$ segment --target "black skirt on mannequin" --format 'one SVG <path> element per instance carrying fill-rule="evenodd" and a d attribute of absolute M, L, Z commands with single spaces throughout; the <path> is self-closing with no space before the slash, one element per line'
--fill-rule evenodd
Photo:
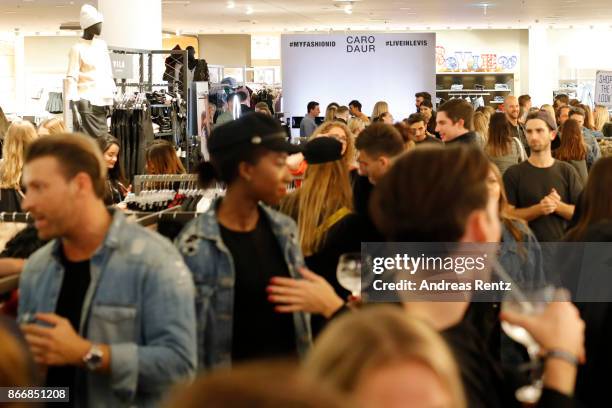
<path fill-rule="evenodd" d="M 73 128 L 75 132 L 80 132 L 88 135 L 97 138 L 108 132 L 107 118 L 108 112 L 108 107 L 92 105 L 89 100 L 82 99 L 72 104 L 73 122 Z"/>

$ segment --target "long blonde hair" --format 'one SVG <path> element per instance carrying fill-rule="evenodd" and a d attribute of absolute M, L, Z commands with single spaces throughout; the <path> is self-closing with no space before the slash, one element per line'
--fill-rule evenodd
<path fill-rule="evenodd" d="M 326 134 L 334 128 L 341 128 L 346 136 L 346 148 L 341 160 L 321 164 L 309 165 L 306 170 L 302 187 L 285 197 L 281 203 L 280 211 L 297 220 L 300 241 L 303 253 L 307 256 L 317 252 L 326 237 L 326 231 L 321 232 L 319 228 L 332 215 L 342 208 L 352 210 L 352 191 L 350 181 L 349 172 L 356 159 L 356 154 L 354 137 L 346 124 L 336 121 L 327 121 L 322 124 L 314 131 L 310 137 L 312 139 Z"/>
<path fill-rule="evenodd" d="M 596 130 L 601 132 L 605 124 L 610 121 L 610 115 L 607 108 L 605 106 L 597 105 L 595 108 L 593 115 L 594 117 L 594 126 Z"/>
<path fill-rule="evenodd" d="M 452 408 L 465 408 L 466 404 L 458 367 L 446 343 L 438 333 L 425 323 L 412 317 L 400 308 L 386 305 L 370 307 L 344 315 L 333 321 L 320 336 L 304 362 L 303 370 L 306 375 L 346 393 L 352 393 L 363 378 L 367 378 L 368 371 L 385 367 L 405 361 L 417 361 L 433 371 L 452 397 Z"/>
<path fill-rule="evenodd" d="M 481 137 L 484 143 L 486 143 L 488 139 L 488 133 L 490 117 L 488 118 L 486 114 L 482 112 L 475 112 L 473 118 L 474 131 Z"/>
<path fill-rule="evenodd" d="M 373 121 L 377 118 L 378 118 L 384 113 L 389 112 L 389 108 L 387 102 L 383 101 L 378 101 L 374 106 L 373 111 L 371 116 L 371 120 Z"/>
<path fill-rule="evenodd" d="M 309 165 L 306 170 L 303 184 L 299 189 L 285 197 L 281 203 L 280 211 L 297 219 L 299 238 L 302 250 L 305 256 L 312 255 L 319 250 L 326 236 L 326 231 L 320 231 L 326 221 L 339 210 L 343 208 L 352 211 L 352 193 L 348 168 L 341 160 L 332 162 Z"/>
<path fill-rule="evenodd" d="M 19 121 L 11 124 L 8 129 L 4 139 L 2 155 L 3 158 L 0 167 L 0 188 L 19 188 L 26 151 L 29 146 L 38 136 L 35 128 L 30 122 L 24 121 Z"/>

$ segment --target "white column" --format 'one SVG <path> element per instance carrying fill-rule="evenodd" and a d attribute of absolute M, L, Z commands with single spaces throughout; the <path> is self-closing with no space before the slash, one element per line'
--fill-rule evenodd
<path fill-rule="evenodd" d="M 104 20 L 101 38 L 105 40 L 109 46 L 116 47 L 139 49 L 162 49 L 162 9 L 161 0 L 98 0 L 98 10 L 103 14 Z"/>
<path fill-rule="evenodd" d="M 26 112 L 26 96 L 25 57 L 24 36 L 21 34 L 15 34 L 14 53 L 14 62 L 15 84 L 15 112 L 21 114 L 28 113 L 30 112 Z"/>
<path fill-rule="evenodd" d="M 534 106 L 539 106 L 543 104 L 552 104 L 553 98 L 552 92 L 554 88 L 551 73 L 551 67 L 556 67 L 557 61 L 552 61 L 549 49 L 547 29 L 543 26 L 536 26 L 529 29 L 529 92 Z"/>

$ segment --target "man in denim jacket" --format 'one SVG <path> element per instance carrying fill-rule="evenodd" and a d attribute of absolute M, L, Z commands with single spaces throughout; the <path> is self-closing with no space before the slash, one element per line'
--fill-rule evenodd
<path fill-rule="evenodd" d="M 20 282 L 19 319 L 35 361 L 47 370 L 46 385 L 70 387 L 70 406 L 105 407 L 156 406 L 167 389 L 175 383 L 194 374 L 196 363 L 194 288 L 190 275 L 180 256 L 168 241 L 137 225 L 128 223 L 120 211 L 108 211 L 103 202 L 105 190 L 105 169 L 101 155 L 94 142 L 79 135 L 63 135 L 40 139 L 31 146 L 24 168 L 24 180 L 27 190 L 22 207 L 33 214 L 40 238 L 53 240 L 32 255 L 26 264 Z"/>

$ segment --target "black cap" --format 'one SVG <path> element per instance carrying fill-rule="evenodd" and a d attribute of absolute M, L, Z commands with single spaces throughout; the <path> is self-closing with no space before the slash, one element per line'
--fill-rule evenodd
<path fill-rule="evenodd" d="M 336 161 L 342 159 L 342 143 L 334 138 L 322 136 L 313 139 L 304 145 L 303 153 L 305 161 L 309 164 L 321 164 Z"/>
<path fill-rule="evenodd" d="M 291 153 L 289 154 L 300 152 L 301 148 L 288 142 L 286 134 L 280 125 L 271 117 L 267 115 L 259 113 L 249 113 L 236 120 L 224 124 L 214 129 L 208 141 L 207 146 L 210 153 L 214 154 L 221 151 L 247 147 L 254 148 L 260 146 L 270 150 Z"/>

